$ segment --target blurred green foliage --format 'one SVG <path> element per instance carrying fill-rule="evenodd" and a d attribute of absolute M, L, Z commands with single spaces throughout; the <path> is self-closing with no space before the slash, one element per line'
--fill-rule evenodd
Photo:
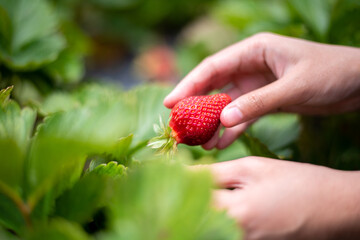
<path fill-rule="evenodd" d="M 56 12 L 53 6 L 49 1 L 41 0 L 28 1 L 24 0 L 15 0 L 11 1 L 3 0 L 0 3 L 0 75 L 1 78 L 0 87 L 11 85 L 17 86 L 13 96 L 23 104 L 27 104 L 36 100 L 40 100 L 43 95 L 48 93 L 56 87 L 64 86 L 64 84 L 75 83 L 80 81 L 84 74 L 84 56 L 89 50 L 89 43 L 88 39 L 71 19 L 64 18 L 60 13 Z"/>
<path fill-rule="evenodd" d="M 152 86 L 145 86 L 126 92 L 116 88 L 96 85 L 87 85 L 71 93 L 55 93 L 47 98 L 53 103 L 54 109 L 49 108 L 47 100 L 36 109 L 47 116 L 35 122 L 36 110 L 28 108 L 21 109 L 15 101 L 2 97 L 0 112 L 0 168 L 2 172 L 0 182 L 0 224 L 23 239 L 43 239 L 47 237 L 54 239 L 86 239 L 95 238 L 90 233 L 97 233 L 96 239 L 145 239 L 188 239 L 239 239 L 239 233 L 235 223 L 223 214 L 215 211 L 209 205 L 210 201 L 212 182 L 208 173 L 197 173 L 186 170 L 180 163 L 165 161 L 152 153 L 140 158 L 136 157 L 135 153 L 148 149 L 143 143 L 155 135 L 146 128 L 136 127 L 141 122 L 156 118 L 161 114 L 162 98 L 158 98 L 170 89 Z M 142 93 L 151 92 L 146 102 L 141 99 Z M 95 96 L 99 97 L 108 92 L 101 101 L 93 101 Z M 103 216 L 100 221 L 96 218 L 99 214 Z M 139 114 L 139 109 L 148 109 Z M 4 95 L 8 95 L 7 91 L 2 91 Z"/>
<path fill-rule="evenodd" d="M 56 32 L 58 23 L 57 18 L 53 15 L 49 5 L 44 1 L 38 0 L 32 1 L 32 4 L 27 4 L 21 0 L 14 1 L 0 1 L 1 9 L 1 60 L 9 68 L 17 70 L 33 70 L 40 66 L 56 59 L 61 50 L 65 48 L 65 41 L 61 35 Z M 37 14 L 32 15 L 33 12 Z"/>
<path fill-rule="evenodd" d="M 98 36 L 114 38 L 125 43 L 128 46 L 136 50 L 142 45 L 147 44 L 152 41 L 156 41 L 162 34 L 172 34 L 191 20 L 207 11 L 215 1 L 213 0 L 194 0 L 190 1 L 176 0 L 169 1 L 165 0 L 125 0 L 120 1 L 116 0 L 91 0 L 87 1 L 79 1 L 79 16 L 82 22 L 86 23 L 85 29 L 94 36 Z"/>
<path fill-rule="evenodd" d="M 355 46 L 360 46 L 360 30 L 358 26 L 360 11 L 360 1 L 352 0 L 259 0 L 255 1 L 249 0 L 225 0 L 221 1 L 217 1 L 207 14 L 225 29 L 231 27 L 229 33 L 220 32 L 220 36 L 231 38 L 233 34 L 237 35 L 234 41 L 238 41 L 250 36 L 259 32 L 272 32 L 284 35 L 302 38 L 320 42 L 335 44 L 341 44 Z M 182 74 L 186 73 L 206 56 L 210 55 L 222 48 L 226 47 L 229 43 L 225 42 L 214 49 L 213 44 L 218 38 L 208 36 L 206 28 L 195 28 L 202 37 L 195 39 L 190 36 L 180 41 L 178 48 L 180 69 L 183 70 Z M 188 62 L 195 63 L 189 66 Z"/>

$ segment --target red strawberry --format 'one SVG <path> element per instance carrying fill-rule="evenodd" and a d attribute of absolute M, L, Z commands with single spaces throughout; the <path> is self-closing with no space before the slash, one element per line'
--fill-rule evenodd
<path fill-rule="evenodd" d="M 231 98 L 226 94 L 223 93 L 219 94 L 204 96 L 194 96 L 186 98 L 178 102 L 171 111 L 170 118 L 169 127 L 165 127 L 163 123 L 161 123 L 161 128 L 157 127 L 155 130 L 161 135 L 152 139 L 149 145 L 155 148 L 159 148 L 163 151 L 171 150 L 171 148 L 175 148 L 177 144 L 182 143 L 193 146 L 194 145 L 201 145 L 210 140 L 215 133 L 220 123 L 220 115 L 224 107 L 231 102 Z"/>

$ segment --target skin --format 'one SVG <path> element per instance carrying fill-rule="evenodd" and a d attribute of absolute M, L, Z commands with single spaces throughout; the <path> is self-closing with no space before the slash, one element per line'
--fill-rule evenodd
<path fill-rule="evenodd" d="M 232 161 L 205 166 L 200 168 L 210 168 L 220 189 L 213 191 L 214 206 L 219 209 L 223 209 L 238 222 L 239 226 L 245 230 L 245 239 L 289 239 L 293 240 L 302 239 L 360 239 L 360 208 L 359 204 L 360 194 L 360 186 L 351 184 L 360 180 L 360 172 L 346 172 L 309 164 L 255 157 L 248 157 Z M 235 190 L 227 190 L 230 188 Z"/>
<path fill-rule="evenodd" d="M 220 137 L 219 132 L 207 143 L 202 147 L 209 149 L 216 147 L 220 149 L 227 147 L 253 122 L 264 114 L 280 111 L 304 114 L 334 114 L 358 110 L 360 106 L 360 50 L 355 48 L 322 44 L 266 33 L 260 33 L 233 45 L 207 58 L 185 77 L 164 100 L 164 106 L 171 108 L 180 100 L 188 96 L 205 94 L 214 89 L 221 89 L 232 97 L 233 101 L 221 113 L 221 123 L 226 129 Z M 360 239 L 360 187 L 352 183 L 360 181 L 360 171 L 346 172 L 308 164 L 255 157 L 249 157 L 232 161 L 201 167 L 211 169 L 219 186 L 224 189 L 214 190 L 214 205 L 225 210 L 234 218 L 245 231 L 245 239 Z M 236 190 L 227 190 L 232 187 Z"/>
<path fill-rule="evenodd" d="M 304 114 L 331 114 L 352 111 L 360 108 L 360 50 L 356 48 L 326 45 L 267 33 L 261 33 L 231 46 L 207 58 L 185 77 L 165 99 L 163 104 L 170 109 L 180 100 L 189 96 L 205 94 L 214 89 L 223 89 L 232 97 L 233 102 L 224 109 L 221 116 L 221 122 L 226 127 L 224 135 L 219 139 L 215 139 L 204 146 L 207 150 L 213 147 L 224 148 L 233 142 L 246 128 L 252 121 L 269 112 L 279 111 L 294 112 Z"/>

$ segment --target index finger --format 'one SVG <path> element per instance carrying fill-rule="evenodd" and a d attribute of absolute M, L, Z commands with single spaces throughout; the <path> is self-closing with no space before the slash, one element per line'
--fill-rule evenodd
<path fill-rule="evenodd" d="M 164 100 L 164 105 L 169 108 L 172 108 L 177 102 L 186 97 L 205 94 L 212 90 L 222 88 L 232 80 L 232 76 L 242 75 L 240 73 L 247 73 L 253 71 L 261 70 L 267 67 L 264 60 L 264 48 L 265 46 L 259 37 L 251 37 L 228 47 L 212 56 L 208 57 L 204 60 L 185 77 Z"/>
<path fill-rule="evenodd" d="M 189 167 L 193 170 L 201 170 L 205 169 L 210 171 L 212 173 L 216 185 L 221 188 L 241 188 L 243 184 L 243 178 L 247 175 L 247 171 L 246 167 L 242 166 L 242 162 L 239 158 L 238 160 L 234 160 L 230 161 L 215 163 L 208 165 L 198 165 Z"/>

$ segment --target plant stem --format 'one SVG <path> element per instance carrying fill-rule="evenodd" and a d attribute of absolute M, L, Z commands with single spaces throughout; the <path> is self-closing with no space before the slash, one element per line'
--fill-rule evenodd
<path fill-rule="evenodd" d="M 139 143 L 134 147 L 129 150 L 128 155 L 129 156 L 130 156 L 139 150 L 147 146 L 148 142 L 148 140 L 144 140 L 146 141 L 143 141 Z"/>
<path fill-rule="evenodd" d="M 6 195 L 16 206 L 18 208 L 24 219 L 26 224 L 26 226 L 30 228 L 32 225 L 30 217 L 30 214 L 31 212 L 29 207 L 21 198 L 15 191 L 5 184 L 1 182 L 0 183 L 0 191 Z"/>

